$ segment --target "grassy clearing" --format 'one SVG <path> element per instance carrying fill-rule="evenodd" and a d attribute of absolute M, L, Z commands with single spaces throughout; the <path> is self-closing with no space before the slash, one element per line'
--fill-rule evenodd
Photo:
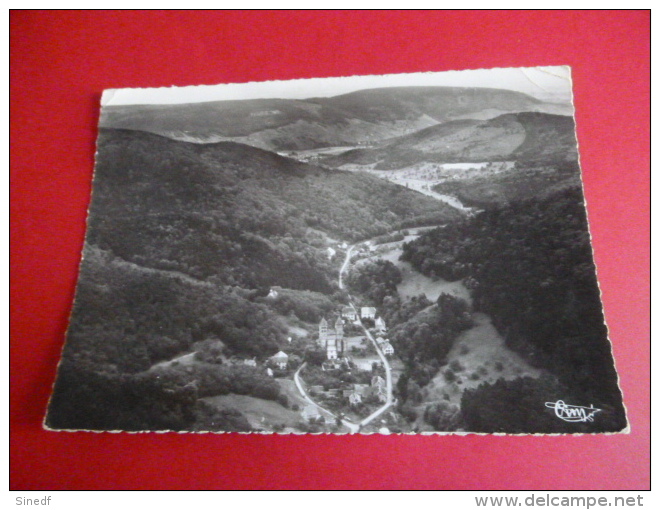
<path fill-rule="evenodd" d="M 474 314 L 476 326 L 460 335 L 447 357 L 447 363 L 425 389 L 423 393 L 425 403 L 443 400 L 459 404 L 463 391 L 476 387 L 485 382 L 492 383 L 501 378 L 509 380 L 525 376 L 537 378 L 541 375 L 541 371 L 530 366 L 518 355 L 506 347 L 502 338 L 492 325 L 489 317 L 484 314 Z"/>
<path fill-rule="evenodd" d="M 253 429 L 257 430 L 272 431 L 275 427 L 283 425 L 285 428 L 295 428 L 296 425 L 303 421 L 300 413 L 287 409 L 278 403 L 271 401 L 243 395 L 230 394 L 226 395 L 205 398 L 201 399 L 219 409 L 232 408 L 239 410 L 247 419 Z"/>
<path fill-rule="evenodd" d="M 424 294 L 430 300 L 434 302 L 438 299 L 439 295 L 443 293 L 452 295 L 462 299 L 471 304 L 472 300 L 470 294 L 461 281 L 449 282 L 445 280 L 441 279 L 434 280 L 414 270 L 410 264 L 399 260 L 402 250 L 399 246 L 381 254 L 361 260 L 359 263 L 368 260 L 375 260 L 379 258 L 391 262 L 399 268 L 402 274 L 402 283 L 396 287 L 402 299 L 407 299 Z M 405 240 L 409 240 L 417 236 L 408 236 Z"/>
<path fill-rule="evenodd" d="M 281 389 L 281 393 L 287 396 L 289 403 L 289 409 L 291 409 L 294 405 L 298 405 L 300 410 L 305 409 L 303 408 L 309 404 L 300 394 L 293 380 L 287 379 L 277 379 Z"/>

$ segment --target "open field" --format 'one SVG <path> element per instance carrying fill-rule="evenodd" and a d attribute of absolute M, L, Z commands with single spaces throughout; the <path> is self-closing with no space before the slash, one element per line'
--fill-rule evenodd
<path fill-rule="evenodd" d="M 503 339 L 495 329 L 487 315 L 475 312 L 474 317 L 476 325 L 459 336 L 457 340 L 447 357 L 447 364 L 423 391 L 425 402 L 446 400 L 459 405 L 463 390 L 475 388 L 484 382 L 492 383 L 501 378 L 509 380 L 526 376 L 537 378 L 541 375 L 541 371 L 530 366 L 518 355 L 506 347 Z M 449 382 L 444 374 L 447 370 L 451 370 L 456 377 L 453 382 Z"/>
<path fill-rule="evenodd" d="M 439 295 L 444 293 L 452 295 L 460 298 L 471 304 L 472 300 L 468 290 L 461 281 L 449 282 L 445 280 L 441 279 L 434 280 L 414 270 L 408 262 L 400 261 L 399 258 L 402 252 L 401 248 L 395 245 L 400 245 L 400 243 L 390 243 L 394 246 L 392 249 L 379 255 L 358 261 L 358 264 L 368 260 L 374 260 L 378 258 L 392 262 L 395 265 L 401 270 L 403 281 L 397 287 L 399 294 L 402 298 L 407 299 L 424 293 L 428 299 L 434 302 L 438 299 Z M 407 236 L 405 240 L 408 242 L 417 236 Z"/>
<path fill-rule="evenodd" d="M 286 428 L 292 428 L 303 421 L 300 412 L 296 412 L 285 408 L 276 402 L 243 395 L 230 394 L 221 396 L 207 397 L 202 400 L 220 409 L 227 408 L 231 408 L 238 409 L 247 419 L 253 429 L 260 430 L 272 431 L 275 426 L 282 425 Z"/>

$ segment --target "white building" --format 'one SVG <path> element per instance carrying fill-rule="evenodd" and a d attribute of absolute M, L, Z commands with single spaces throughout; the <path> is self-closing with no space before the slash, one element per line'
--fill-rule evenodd
<path fill-rule="evenodd" d="M 364 319 L 374 319 L 376 316 L 377 311 L 375 307 L 362 307 L 361 310 L 361 318 Z"/>
<path fill-rule="evenodd" d="M 355 392 L 350 394 L 348 398 L 349 400 L 349 404 L 352 406 L 360 404 L 362 402 L 362 398 L 360 394 Z"/>
<path fill-rule="evenodd" d="M 282 351 L 279 351 L 279 352 L 272 356 L 270 359 L 278 368 L 282 369 L 286 369 L 288 362 L 288 355 Z"/>
<path fill-rule="evenodd" d="M 385 342 L 381 347 L 382 350 L 385 355 L 393 355 L 394 353 L 394 349 L 392 345 L 388 342 Z"/>

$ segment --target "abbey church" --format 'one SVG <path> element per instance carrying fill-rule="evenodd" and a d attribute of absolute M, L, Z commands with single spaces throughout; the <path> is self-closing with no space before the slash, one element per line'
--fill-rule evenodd
<path fill-rule="evenodd" d="M 319 326 L 319 345 L 326 350 L 327 355 L 327 359 L 332 360 L 344 356 L 345 346 L 343 323 L 341 317 L 338 317 L 334 324 L 334 328 L 329 327 L 325 318 L 322 318 Z"/>

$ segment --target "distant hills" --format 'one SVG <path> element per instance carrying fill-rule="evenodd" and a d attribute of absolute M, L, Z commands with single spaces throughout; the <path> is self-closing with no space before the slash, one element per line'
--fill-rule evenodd
<path fill-rule="evenodd" d="M 537 164 L 577 161 L 577 149 L 574 131 L 575 127 L 572 117 L 534 112 L 521 112 L 501 115 L 495 118 L 483 121 L 475 120 L 456 120 L 429 127 L 408 135 L 386 141 L 376 148 L 356 149 L 321 160 L 324 165 L 339 167 L 346 165 L 372 165 L 377 169 L 397 169 L 424 162 L 436 162 L 441 163 L 464 162 L 518 161 Z"/>
<path fill-rule="evenodd" d="M 101 127 L 133 129 L 147 131 L 180 140 L 203 143 L 231 140 L 274 151 L 302 150 L 336 146 L 355 146 L 376 143 L 386 139 L 409 134 L 434 125 L 458 119 L 488 119 L 509 112 L 535 111 L 555 113 L 559 111 L 571 114 L 569 106 L 545 103 L 523 93 L 498 89 L 454 87 L 397 87 L 364 90 L 332 97 L 300 100 L 280 99 L 265 99 L 165 105 L 104 106 L 100 122 Z"/>
<path fill-rule="evenodd" d="M 299 162 L 264 150 L 232 142 L 209 144 L 187 143 L 140 131 L 103 129 L 99 138 L 94 196 L 89 219 L 88 242 L 125 260 L 147 267 L 175 271 L 200 279 L 212 278 L 219 283 L 250 288 L 278 285 L 289 288 L 330 292 L 336 269 L 330 269 L 327 259 L 325 236 L 346 241 L 367 238 L 411 225 L 439 223 L 460 217 L 460 213 L 443 203 L 370 175 L 332 170 Z"/>

